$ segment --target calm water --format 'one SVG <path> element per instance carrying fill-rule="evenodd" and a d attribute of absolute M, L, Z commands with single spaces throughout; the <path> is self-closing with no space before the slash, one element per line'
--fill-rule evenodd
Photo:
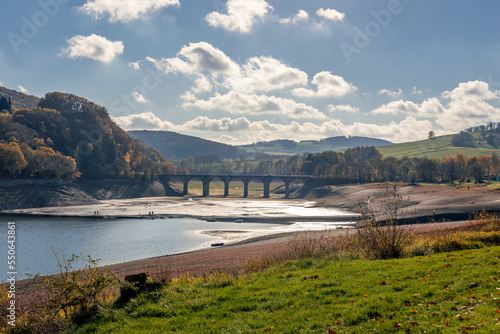
<path fill-rule="evenodd" d="M 17 272 L 24 278 L 26 273 L 34 274 L 39 273 L 43 275 L 54 273 L 57 268 L 57 263 L 53 253 L 62 254 L 68 259 L 73 254 L 89 255 L 95 259 L 102 259 L 99 263 L 103 265 L 162 255 L 177 253 L 191 250 L 207 245 L 216 240 L 212 237 L 195 233 L 200 230 L 233 229 L 258 230 L 282 226 L 273 224 L 242 223 L 222 222 L 207 222 L 199 220 L 186 218 L 160 219 L 115 219 L 111 220 L 85 219 L 36 219 L 8 218 L 2 217 L 0 221 L 0 260 L 0 281 L 6 281 L 8 272 L 7 263 L 7 233 L 8 227 L 7 222 L 16 222 L 16 258 Z"/>

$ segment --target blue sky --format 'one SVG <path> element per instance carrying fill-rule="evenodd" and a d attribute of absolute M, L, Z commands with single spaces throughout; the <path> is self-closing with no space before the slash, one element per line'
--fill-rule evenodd
<path fill-rule="evenodd" d="M 234 144 L 282 138 L 298 140 L 344 135 L 356 135 L 382 138 L 397 142 L 425 139 L 429 131 L 445 134 L 490 121 L 500 122 L 500 26 L 498 1 L 356 0 L 213 0 L 205 1 L 183 0 L 48 0 L 32 1 L 18 0 L 1 2 L 0 81 L 3 86 L 40 96 L 53 91 L 69 92 L 86 98 L 106 107 L 116 123 L 126 129 L 169 130 Z"/>

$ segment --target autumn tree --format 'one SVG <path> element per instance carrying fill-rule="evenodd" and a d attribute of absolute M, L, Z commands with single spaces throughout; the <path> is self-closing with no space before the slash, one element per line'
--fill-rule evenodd
<path fill-rule="evenodd" d="M 17 143 L 12 143 L 8 144 L 4 143 L 0 143 L 0 178 L 10 178 L 15 177 L 28 165 L 21 150 Z"/>

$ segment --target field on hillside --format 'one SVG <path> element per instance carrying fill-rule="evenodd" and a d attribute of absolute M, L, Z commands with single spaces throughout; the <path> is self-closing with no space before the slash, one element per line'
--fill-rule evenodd
<path fill-rule="evenodd" d="M 438 159 L 442 160 L 448 156 L 454 156 L 458 153 L 462 153 L 468 157 L 476 155 L 491 155 L 494 151 L 500 156 L 500 149 L 495 148 L 483 141 L 478 141 L 478 147 L 455 147 L 451 145 L 452 135 L 447 136 L 441 136 L 434 139 L 429 139 L 420 141 L 382 146 L 377 148 L 383 156 L 392 156 L 398 158 L 406 157 L 413 158 L 417 158 L 426 157 L 432 159 Z M 474 137 L 478 138 L 481 133 L 471 133 Z"/>
<path fill-rule="evenodd" d="M 76 329 L 71 329 L 71 333 L 245 333 L 255 332 L 294 333 L 451 333 L 475 331 L 483 333 L 499 333 L 500 294 L 499 267 L 500 246 L 403 259 L 371 261 L 363 260 L 347 261 L 330 261 L 322 259 L 311 259 L 289 262 L 269 269 L 261 273 L 238 277 L 218 273 L 206 278 L 183 277 L 161 290 L 140 296 L 123 306 L 106 309 L 95 323 Z"/>

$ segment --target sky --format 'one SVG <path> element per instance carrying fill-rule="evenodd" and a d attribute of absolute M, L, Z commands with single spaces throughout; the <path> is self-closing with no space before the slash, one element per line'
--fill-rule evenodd
<path fill-rule="evenodd" d="M 493 0 L 474 1 L 470 0 L 307 0 L 42 0 L 38 1 L 19 0 L 0 2 L 0 85 L 40 97 L 55 91 L 76 94 L 105 107 L 116 123 L 126 130 L 141 129 L 174 131 L 231 144 L 242 144 L 279 139 L 306 140 L 337 136 L 366 136 L 401 142 L 426 139 L 430 130 L 439 135 L 457 132 L 471 126 L 500 121 L 500 2 Z"/>

